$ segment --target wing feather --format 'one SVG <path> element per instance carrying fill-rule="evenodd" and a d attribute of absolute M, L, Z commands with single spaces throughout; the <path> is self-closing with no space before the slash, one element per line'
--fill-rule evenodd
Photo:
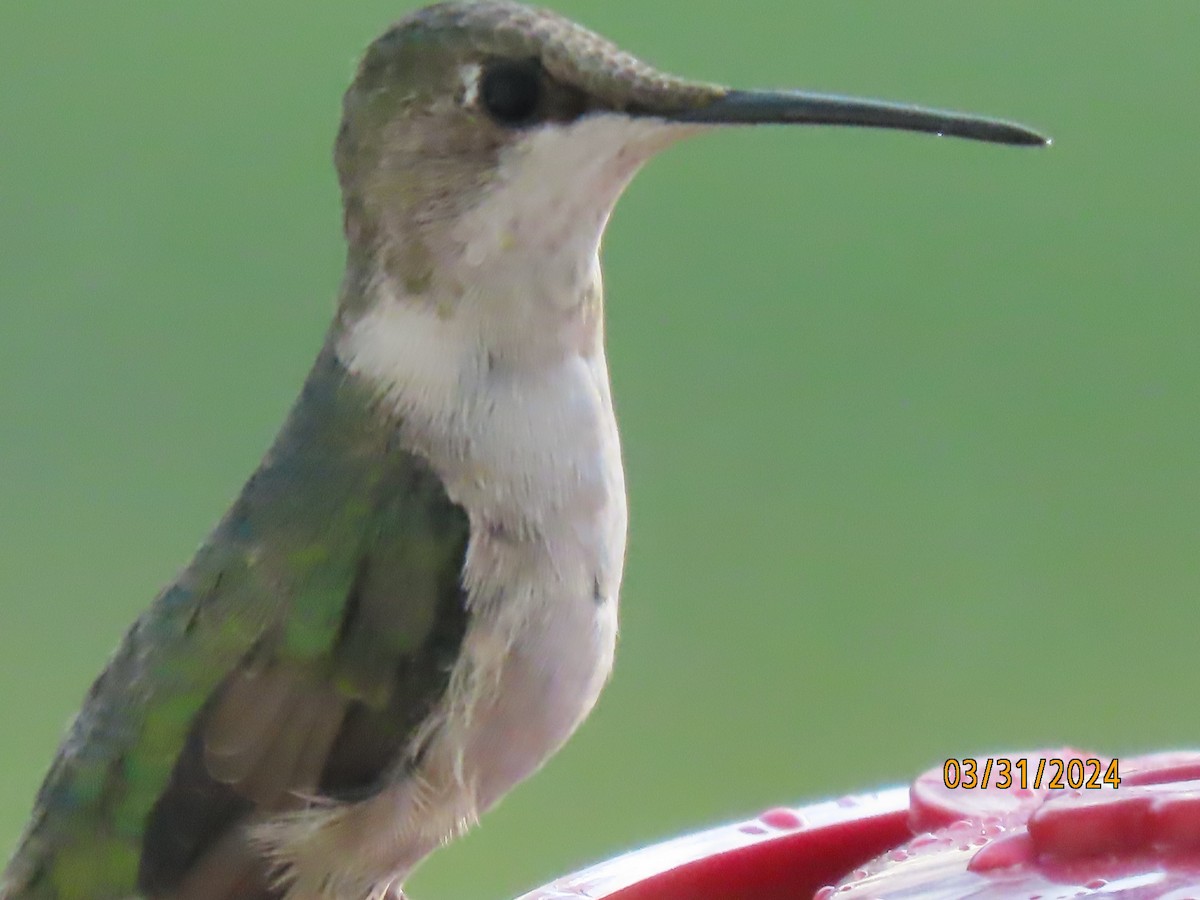
<path fill-rule="evenodd" d="M 430 466 L 399 444 L 398 424 L 376 408 L 374 397 L 343 370 L 328 347 L 322 352 L 280 436 L 228 514 L 180 577 L 137 622 L 91 691 L 39 794 L 39 809 L 7 871 L 0 896 L 62 900 L 141 897 L 187 900 L 256 900 L 275 897 L 270 868 L 245 837 L 249 826 L 324 796 L 348 801 L 374 792 L 403 759 L 408 740 L 445 690 L 468 616 L 459 578 L 469 530 L 466 513 L 450 501 Z"/>

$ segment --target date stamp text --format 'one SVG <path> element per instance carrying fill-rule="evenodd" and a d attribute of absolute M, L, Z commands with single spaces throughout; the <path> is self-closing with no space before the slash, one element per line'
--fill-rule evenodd
<path fill-rule="evenodd" d="M 1121 782 L 1118 759 L 1106 760 L 1095 758 L 1057 758 L 987 757 L 980 759 L 966 757 L 946 759 L 943 766 L 943 784 L 948 789 L 996 789 L 1049 790 L 1118 788 Z"/>

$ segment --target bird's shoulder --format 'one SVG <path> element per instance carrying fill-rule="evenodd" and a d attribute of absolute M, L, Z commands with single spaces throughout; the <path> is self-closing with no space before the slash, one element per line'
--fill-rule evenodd
<path fill-rule="evenodd" d="M 39 793 L 36 815 L 6 877 L 25 886 L 15 896 L 96 897 L 100 878 L 122 897 L 137 890 L 150 897 L 177 889 L 227 849 L 227 834 L 249 813 L 293 808 L 313 796 L 351 799 L 375 791 L 445 688 L 469 615 L 459 579 L 469 533 L 467 513 L 452 501 L 427 460 L 405 448 L 397 423 L 378 407 L 371 393 L 326 352 L 321 355 L 270 452 L 194 559 L 136 621 L 90 692 Z M 266 878 L 250 863 L 215 867 L 233 878 Z M 215 885 L 206 896 L 223 896 Z"/>

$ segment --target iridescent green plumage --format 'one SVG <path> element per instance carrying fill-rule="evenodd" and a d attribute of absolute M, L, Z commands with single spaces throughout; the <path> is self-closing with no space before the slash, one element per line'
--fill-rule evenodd
<path fill-rule="evenodd" d="M 189 566 L 132 628 L 104 674 L 97 680 L 37 799 L 37 812 L 7 873 L 4 896 L 69 900 L 165 895 L 179 886 L 192 866 L 251 811 L 295 809 L 305 795 L 360 796 L 404 756 L 407 741 L 443 690 L 467 620 L 459 578 L 468 529 L 464 512 L 450 502 L 425 463 L 397 447 L 397 422 L 325 352 L 318 361 L 277 442 L 226 517 Z M 266 872 L 261 864 L 230 875 L 261 882 Z M 300 717 L 304 727 L 287 727 L 288 717 Z"/>

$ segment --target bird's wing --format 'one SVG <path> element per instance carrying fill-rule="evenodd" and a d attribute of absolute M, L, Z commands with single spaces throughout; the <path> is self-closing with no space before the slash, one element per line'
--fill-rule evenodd
<path fill-rule="evenodd" d="M 468 536 L 467 515 L 451 501 L 427 463 L 400 447 L 396 423 L 377 409 L 373 397 L 324 352 L 274 447 L 194 561 L 137 621 L 91 691 L 39 793 L 35 815 L 0 887 L 1 899 L 170 897 L 201 869 L 219 870 L 226 884 L 204 889 L 207 899 L 271 897 L 263 861 L 253 857 L 241 834 L 244 822 L 267 811 L 295 809 L 314 796 L 354 799 L 370 795 L 403 756 L 413 734 L 444 691 L 466 627 L 467 613 L 460 577 Z"/>

